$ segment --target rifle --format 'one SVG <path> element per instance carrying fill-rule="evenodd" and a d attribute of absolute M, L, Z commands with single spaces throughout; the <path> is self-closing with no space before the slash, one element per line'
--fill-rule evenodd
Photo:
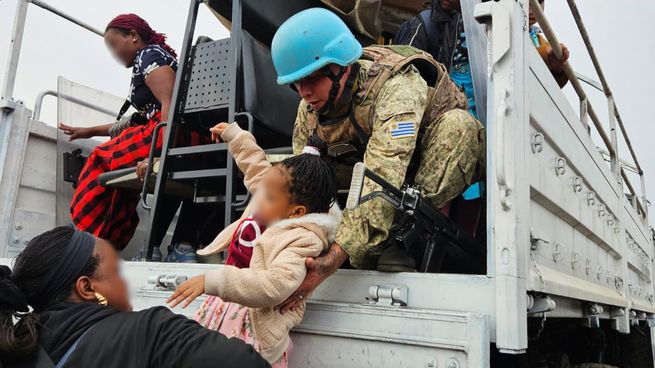
<path fill-rule="evenodd" d="M 364 163 L 360 162 L 354 166 L 346 207 L 351 210 L 368 201 L 375 198 L 381 198 L 392 204 L 397 210 L 406 215 L 407 220 L 399 230 L 392 235 L 392 240 L 403 246 L 408 253 L 416 255 L 419 272 L 439 272 L 447 256 L 450 263 L 450 256 L 457 258 L 457 262 L 465 266 L 467 273 L 483 273 L 486 266 L 486 254 L 484 245 L 477 241 L 469 234 L 460 230 L 453 220 L 443 214 L 428 200 L 423 197 L 420 187 L 416 185 L 406 185 L 400 190 L 367 168 Z M 380 185 L 381 189 L 362 196 L 362 191 L 365 177 Z"/>

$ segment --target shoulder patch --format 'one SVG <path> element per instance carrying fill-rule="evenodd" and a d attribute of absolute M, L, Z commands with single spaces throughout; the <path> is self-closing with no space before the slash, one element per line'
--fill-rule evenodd
<path fill-rule="evenodd" d="M 416 134 L 416 123 L 409 121 L 405 122 L 392 123 L 389 133 L 392 139 L 405 138 L 410 137 L 414 137 Z"/>

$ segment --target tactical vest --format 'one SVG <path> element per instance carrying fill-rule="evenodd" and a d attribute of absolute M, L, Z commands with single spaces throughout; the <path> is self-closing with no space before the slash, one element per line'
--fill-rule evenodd
<path fill-rule="evenodd" d="M 414 65 L 428 85 L 428 95 L 426 101 L 426 107 L 419 127 L 419 140 L 426 127 L 438 122 L 439 118 L 446 112 L 453 109 L 468 109 L 466 96 L 454 83 L 448 76 L 448 72 L 444 66 L 433 59 L 431 55 L 423 51 L 407 45 L 375 45 L 364 48 L 361 59 L 371 61 L 373 65 L 368 69 L 366 80 L 360 80 L 358 89 L 352 100 L 352 104 L 348 116 L 339 121 L 328 124 L 319 124 L 318 114 L 309 112 L 307 124 L 310 136 L 317 134 L 320 139 L 328 144 L 328 152 L 343 152 L 348 151 L 347 146 L 353 146 L 361 154 L 365 148 L 372 129 L 372 123 L 375 119 L 375 101 L 385 82 L 397 74 L 403 72 L 410 65 Z"/>

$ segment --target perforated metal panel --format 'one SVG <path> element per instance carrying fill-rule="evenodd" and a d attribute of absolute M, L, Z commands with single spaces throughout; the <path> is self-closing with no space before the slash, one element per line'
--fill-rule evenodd
<path fill-rule="evenodd" d="M 185 106 L 184 113 L 211 110 L 221 108 L 227 108 L 229 102 L 231 85 L 230 80 L 231 63 L 230 50 L 230 38 L 226 39 L 199 44 L 195 46 L 195 51 Z"/>

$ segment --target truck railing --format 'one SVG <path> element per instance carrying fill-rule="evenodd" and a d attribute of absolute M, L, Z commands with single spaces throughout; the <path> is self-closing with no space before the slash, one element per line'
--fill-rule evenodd
<path fill-rule="evenodd" d="M 75 97 L 68 95 L 52 90 L 47 90 L 39 93 L 36 98 L 32 118 L 39 121 L 40 117 L 44 98 L 47 96 L 52 96 L 66 100 L 90 109 L 110 115 L 116 115 L 117 112 L 108 109 Z"/>
<path fill-rule="evenodd" d="M 27 15 L 28 4 L 31 3 L 58 16 L 63 18 L 104 38 L 104 32 L 39 0 L 19 0 L 17 6 L 11 37 L 10 45 L 7 60 L 7 68 L 4 74 L 4 82 L 0 96 L 2 99 L 11 100 L 14 88 L 17 69 L 23 37 L 25 22 Z"/>
<path fill-rule="evenodd" d="M 590 118 L 597 132 L 605 145 L 605 150 L 600 153 L 608 156 L 612 171 L 619 183 L 624 183 L 630 194 L 632 205 L 644 220 L 648 221 L 647 202 L 644 174 L 636 155 L 615 102 L 612 92 L 606 79 L 576 4 L 574 0 L 567 0 L 570 9 L 600 81 L 600 85 L 587 77 L 575 73 L 568 61 L 564 64 L 564 71 L 579 99 L 580 105 L 579 109 L 581 123 L 588 129 L 588 118 Z M 580 80 L 603 92 L 607 100 L 609 120 L 610 134 L 606 132 L 600 119 L 591 104 L 586 93 L 582 87 Z M 537 0 L 529 0 L 530 9 L 535 15 L 539 25 L 557 57 L 561 59 L 562 53 L 559 40 L 541 8 Z M 617 124 L 629 151 L 633 162 L 629 164 L 619 158 L 618 151 Z M 624 168 L 632 169 L 640 177 L 641 191 L 641 196 L 638 196 Z"/>

